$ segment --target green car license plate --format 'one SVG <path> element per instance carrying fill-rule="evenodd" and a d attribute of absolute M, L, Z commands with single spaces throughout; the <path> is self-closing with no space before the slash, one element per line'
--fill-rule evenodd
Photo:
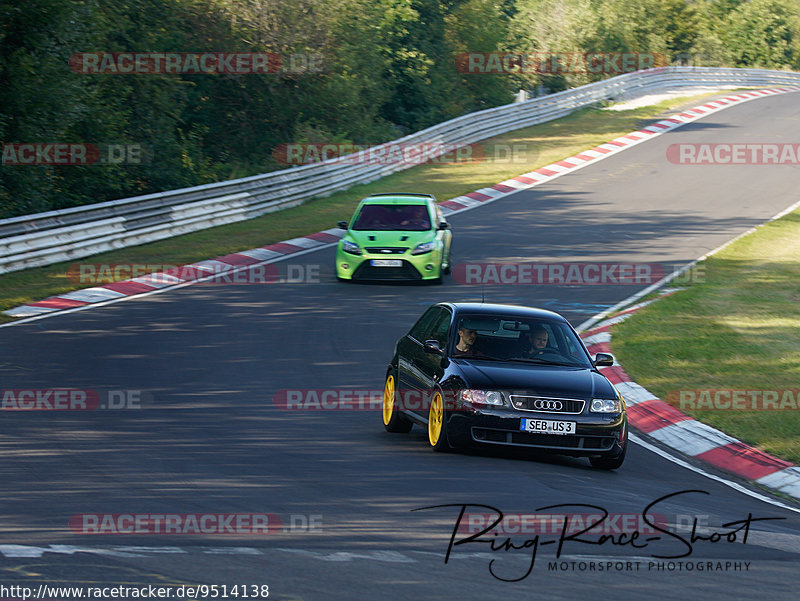
<path fill-rule="evenodd" d="M 402 260 L 394 259 L 372 259 L 369 264 L 374 267 L 402 267 Z"/>

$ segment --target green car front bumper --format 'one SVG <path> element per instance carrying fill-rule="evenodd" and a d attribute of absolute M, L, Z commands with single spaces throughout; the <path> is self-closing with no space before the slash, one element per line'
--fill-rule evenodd
<path fill-rule="evenodd" d="M 336 271 L 339 278 L 345 280 L 438 280 L 441 276 L 442 250 L 438 248 L 424 254 L 412 255 L 410 250 L 399 254 L 370 253 L 365 251 L 360 256 L 343 251 L 340 244 L 337 250 L 336 263 Z"/>

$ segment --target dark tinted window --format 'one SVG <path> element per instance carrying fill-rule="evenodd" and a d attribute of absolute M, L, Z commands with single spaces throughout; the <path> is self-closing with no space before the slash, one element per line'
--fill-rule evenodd
<path fill-rule="evenodd" d="M 418 204 L 410 205 L 386 205 L 370 204 L 363 206 L 354 223 L 352 230 L 417 231 L 424 231 L 432 229 L 427 206 Z"/>
<path fill-rule="evenodd" d="M 442 310 L 441 307 L 433 306 L 427 310 L 412 328 L 409 333 L 410 336 L 423 343 L 427 334 L 434 319 L 439 315 Z"/>
<path fill-rule="evenodd" d="M 428 340 L 429 339 L 437 340 L 444 349 L 445 344 L 446 346 L 451 317 L 450 311 L 443 308 L 441 314 L 435 319 L 432 327 L 426 335 Z"/>

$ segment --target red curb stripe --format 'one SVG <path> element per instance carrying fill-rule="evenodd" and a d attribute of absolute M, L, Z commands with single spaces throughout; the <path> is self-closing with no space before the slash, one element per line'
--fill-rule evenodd
<path fill-rule="evenodd" d="M 440 205 L 451 209 L 458 210 L 466 207 L 466 205 L 458 203 L 458 202 L 451 200 L 450 200 L 440 203 Z"/>
<path fill-rule="evenodd" d="M 201 269 L 194 264 L 188 264 L 183 266 L 160 272 L 152 273 L 147 275 L 166 275 L 175 277 L 184 282 L 189 281 L 193 281 L 210 273 L 210 270 Z"/>
<path fill-rule="evenodd" d="M 312 234 L 304 236 L 305 237 L 317 241 L 325 243 L 338 242 L 340 238 L 332 234 L 325 232 L 319 232 Z"/>
<path fill-rule="evenodd" d="M 611 152 L 610 149 L 605 148 L 600 146 L 597 146 L 591 149 L 591 150 L 605 154 Z"/>
<path fill-rule="evenodd" d="M 637 133 L 645 135 L 655 135 L 656 132 L 648 131 L 650 130 L 640 129 L 642 130 L 637 130 Z"/>
<path fill-rule="evenodd" d="M 464 197 L 483 202 L 492 198 L 485 194 L 477 192 L 471 192 L 464 195 Z"/>
<path fill-rule="evenodd" d="M 713 465 L 749 479 L 757 479 L 792 466 L 794 464 L 778 459 L 741 442 L 735 442 L 715 448 L 695 456 Z"/>
<path fill-rule="evenodd" d="M 558 174 L 560 172 L 550 170 L 545 168 L 539 168 L 534 171 L 534 173 L 538 173 L 545 176 L 553 176 Z"/>
<path fill-rule="evenodd" d="M 640 140 L 642 138 L 634 133 L 632 133 L 624 136 L 625 138 L 630 139 L 636 141 Z"/>
<path fill-rule="evenodd" d="M 493 189 L 506 193 L 516 191 L 516 189 L 512 187 L 500 184 L 496 184 L 492 186 Z"/>
<path fill-rule="evenodd" d="M 582 338 L 583 338 L 595 335 L 599 333 L 608 332 L 611 326 L 606 324 L 605 326 L 595 327 L 580 334 Z"/>
<path fill-rule="evenodd" d="M 574 168 L 575 166 L 574 164 L 566 161 L 567 160 L 563 160 L 555 163 L 557 165 L 567 168 Z"/>
<path fill-rule="evenodd" d="M 134 295 L 157 289 L 155 287 L 140 282 L 128 281 L 121 281 L 104 285 L 101 287 L 127 295 Z"/>
<path fill-rule="evenodd" d="M 518 176 L 514 178 L 512 178 L 516 181 L 520 181 L 521 183 L 528 184 L 533 184 L 540 180 L 538 180 L 523 176 Z"/>
<path fill-rule="evenodd" d="M 605 143 L 607 144 L 616 145 L 614 146 L 622 147 L 627 146 L 627 144 L 620 142 L 616 140 L 612 140 L 608 142 Z"/>
<path fill-rule="evenodd" d="M 301 247 L 282 242 L 281 242 L 270 245 L 261 248 L 283 254 L 291 254 L 305 249 Z"/>
<path fill-rule="evenodd" d="M 598 353 L 610 353 L 610 342 L 598 342 L 587 346 L 587 350 L 589 350 L 590 354 L 594 355 Z"/>
<path fill-rule="evenodd" d="M 35 303 L 31 303 L 27 306 L 52 308 L 59 309 L 63 309 L 87 305 L 87 304 L 91 304 L 85 301 L 82 301 L 57 297 L 52 297 Z"/>
<path fill-rule="evenodd" d="M 590 161 L 595 159 L 595 157 L 592 157 L 588 155 L 581 153 L 574 156 L 577 158 L 579 158 L 585 161 Z"/>
<path fill-rule="evenodd" d="M 650 399 L 627 407 L 628 419 L 631 424 L 639 430 L 645 433 L 649 433 L 667 426 L 683 421 L 692 419 L 670 405 L 658 399 Z"/>
<path fill-rule="evenodd" d="M 677 119 L 673 118 L 669 118 L 667 119 L 664 120 L 666 121 L 672 122 L 678 124 L 682 124 L 683 122 Z M 692 117 L 691 114 L 690 117 Z"/>
<path fill-rule="evenodd" d="M 250 265 L 261 262 L 260 260 L 255 258 L 244 255 L 237 253 L 232 254 L 221 257 L 219 257 L 215 260 L 231 265 Z"/>
<path fill-rule="evenodd" d="M 664 129 L 668 129 L 669 127 L 668 125 L 660 123 L 655 123 L 650 126 L 653 126 L 658 127 Z"/>
<path fill-rule="evenodd" d="M 601 369 L 601 373 L 610 381 L 614 384 L 618 384 L 624 382 L 628 382 L 632 379 L 629 377 L 621 366 L 616 365 L 614 366 Z"/>

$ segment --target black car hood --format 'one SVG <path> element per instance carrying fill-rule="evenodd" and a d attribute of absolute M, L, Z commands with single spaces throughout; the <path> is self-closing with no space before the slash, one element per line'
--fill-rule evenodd
<path fill-rule="evenodd" d="M 566 398 L 588 399 L 593 398 L 617 398 L 613 387 L 603 375 L 589 368 L 540 365 L 510 362 L 499 362 L 457 359 L 458 368 L 468 387 L 478 389 L 485 389 L 525 391 L 539 395 Z"/>

